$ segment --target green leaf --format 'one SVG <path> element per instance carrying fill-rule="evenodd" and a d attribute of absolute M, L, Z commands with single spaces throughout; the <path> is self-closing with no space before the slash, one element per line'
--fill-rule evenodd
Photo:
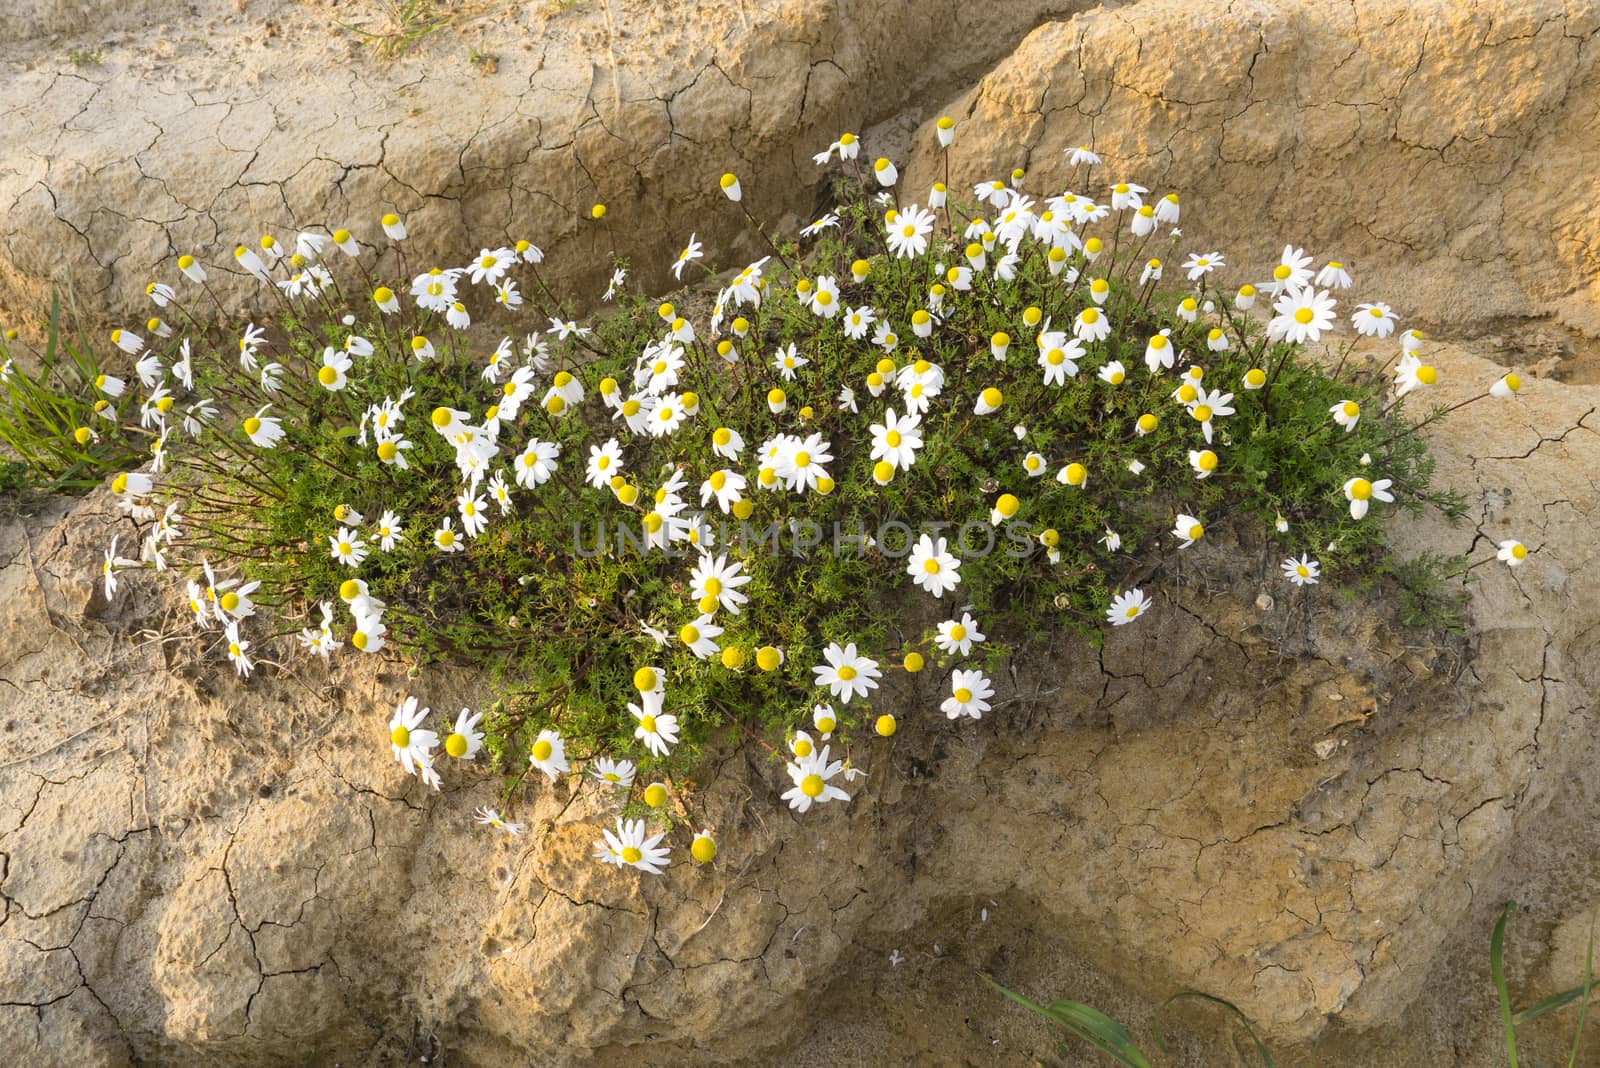
<path fill-rule="evenodd" d="M 1077 1002 L 1065 1000 L 1054 1001 L 1047 1007 L 1043 1007 L 999 984 L 989 976 L 984 978 L 1005 996 L 1094 1047 L 1117 1063 L 1132 1068 L 1152 1068 L 1150 1063 L 1134 1044 L 1132 1038 L 1120 1023 L 1090 1006 Z"/>
<path fill-rule="evenodd" d="M 1155 1018 L 1155 1028 L 1158 1044 L 1164 1052 L 1168 1052 L 1163 1032 L 1163 1016 L 1167 1008 L 1176 1001 L 1188 998 L 1198 999 L 1221 1006 L 1233 1013 L 1242 1022 L 1266 1068 L 1277 1068 L 1268 1050 L 1253 1028 L 1247 1016 L 1233 1003 L 1222 998 L 1197 991 L 1180 991 L 1164 1000 L 1158 1009 Z"/>
<path fill-rule="evenodd" d="M 1510 1005 L 1510 998 L 1505 976 L 1503 956 L 1506 926 L 1515 902 L 1508 900 L 1494 929 L 1491 940 L 1490 959 L 1491 974 L 1498 993 L 1508 1058 L 1509 1068 L 1519 1068 L 1519 1057 L 1513 1016 Z"/>

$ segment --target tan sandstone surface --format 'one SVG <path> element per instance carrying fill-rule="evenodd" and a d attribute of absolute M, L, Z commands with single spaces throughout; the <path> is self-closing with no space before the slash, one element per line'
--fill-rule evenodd
<path fill-rule="evenodd" d="M 134 582 L 110 604 L 93 591 L 99 553 L 117 521 L 103 493 L 0 531 L 0 1039 L 29 1064 L 208 1064 L 450 1062 L 1028 1063 L 1051 1055 L 1036 1023 L 998 1002 L 974 968 L 1037 996 L 1097 1000 L 1148 1031 L 1152 999 L 1184 985 L 1228 995 L 1281 1044 L 1304 1043 L 1331 1021 L 1322 1064 L 1496 1064 L 1494 1005 L 1482 962 L 1495 912 L 1512 895 L 1529 907 L 1512 934 L 1512 978 L 1527 999 L 1574 981 L 1575 941 L 1600 897 L 1594 735 L 1600 389 L 1535 380 L 1515 405 L 1471 408 L 1433 433 L 1441 481 L 1468 494 L 1471 522 L 1395 519 L 1399 547 L 1486 556 L 1503 536 L 1536 550 L 1527 567 L 1473 570 L 1470 639 L 1463 645 L 1396 628 L 1387 597 L 1345 603 L 1332 590 L 1255 607 L 1271 568 L 1212 556 L 1139 628 L 1095 651 L 1065 639 L 1033 651 L 1024 691 L 1003 685 L 995 714 L 961 728 L 908 714 L 894 742 L 875 743 L 851 805 L 794 819 L 777 799 L 780 770 L 757 750 L 723 752 L 700 784 L 724 850 L 718 864 L 640 884 L 587 859 L 610 802 L 585 787 L 532 785 L 510 807 L 530 832 L 503 843 L 470 824 L 473 808 L 500 800 L 499 780 L 457 776 L 440 796 L 418 791 L 387 755 L 382 720 L 408 690 L 441 709 L 486 696 L 472 676 L 315 669 L 238 686 L 220 665 L 153 638 L 175 621 Z M 898 149 L 910 190 L 943 176 L 927 123 L 943 112 L 962 120 L 952 184 L 1026 164 L 1028 188 L 1054 190 L 1071 177 L 1058 150 L 1090 138 L 1118 174 L 1184 195 L 1186 237 L 1258 264 L 1288 238 L 1341 258 L 1410 321 L 1483 340 L 1437 350 L 1445 402 L 1465 399 L 1511 365 L 1582 381 L 1600 317 L 1600 90 L 1593 60 L 1597 4 L 1339 3 L 933 4 L 587 3 L 547 20 L 522 13 L 436 34 L 412 58 L 380 68 L 309 32 L 360 8 L 148 7 L 161 26 L 110 9 L 89 35 L 77 6 L 30 2 L 0 20 L 23 44 L 7 63 L 0 186 L 0 298 L 12 316 L 35 316 L 68 270 L 94 314 L 135 314 L 152 264 L 198 246 L 223 259 L 235 235 L 407 211 L 422 255 L 523 232 L 548 248 L 551 276 L 590 286 L 602 275 L 604 245 L 579 216 L 595 198 L 611 203 L 618 240 L 658 280 L 670 245 L 697 227 L 723 263 L 759 254 L 718 240 L 741 229 L 713 185 L 729 165 L 746 176 L 757 215 L 796 218 L 818 209 L 812 153 L 848 127 Z M 1226 1064 L 1218 1019 L 1195 1015 L 1174 1064 Z M 497 73 L 473 73 L 461 39 L 495 45 Z M 64 51 L 105 38 L 102 64 L 75 68 Z"/>

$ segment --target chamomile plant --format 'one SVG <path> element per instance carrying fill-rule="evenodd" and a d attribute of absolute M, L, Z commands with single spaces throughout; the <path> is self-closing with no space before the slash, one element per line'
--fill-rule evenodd
<path fill-rule="evenodd" d="M 429 782 L 466 761 L 512 773 L 531 791 L 563 777 L 625 800 L 625 818 L 596 848 L 601 862 L 658 873 L 672 848 L 646 826 L 666 812 L 698 826 L 682 797 L 632 795 L 669 786 L 710 739 L 733 731 L 789 746 L 787 801 L 799 814 L 847 802 L 861 763 L 911 715 L 982 730 L 1002 635 L 1067 624 L 1091 640 L 1163 610 L 1158 589 L 1171 562 L 1243 525 L 1260 529 L 1285 561 L 1264 579 L 1311 598 L 1383 560 L 1382 521 L 1397 509 L 1459 505 L 1429 488 L 1431 466 L 1409 411 L 1438 379 L 1422 339 L 1381 302 L 1339 311 L 1353 273 L 1288 245 L 1278 263 L 1245 267 L 1222 251 L 1183 246 L 1178 197 L 1100 176 L 1092 152 L 1066 160 L 1072 187 L 1037 191 L 1017 173 L 971 190 L 908 190 L 892 160 L 863 157 L 851 133 L 816 154 L 834 198 L 828 212 L 787 238 L 756 218 L 759 183 L 711 175 L 767 254 L 724 270 L 696 234 L 649 265 L 681 288 L 651 300 L 629 287 L 635 268 L 617 258 L 606 291 L 566 300 L 543 274 L 544 252 L 521 234 L 494 236 L 464 262 L 418 262 L 405 220 L 392 213 L 297 235 L 265 235 L 205 264 L 187 252 L 151 282 L 152 321 L 111 335 L 132 370 L 46 384 L 5 361 L 4 389 L 41 413 L 24 444 L 71 462 L 97 458 L 140 536 L 105 555 L 106 587 L 125 569 L 151 568 L 188 598 L 187 647 L 245 676 L 315 658 L 463 659 L 488 667 L 502 694 L 480 716 L 431 714 L 406 695 L 387 726 L 399 764 Z M 1341 334 L 1396 350 L 1378 373 L 1317 361 L 1303 349 Z M 922 710 L 900 706 L 894 674 L 941 670 Z M 1521 384 L 1509 374 L 1482 395 L 1507 404 Z M 709 861 L 716 843 L 702 830 L 691 856 Z M 600 204 L 584 224 L 611 233 Z"/>

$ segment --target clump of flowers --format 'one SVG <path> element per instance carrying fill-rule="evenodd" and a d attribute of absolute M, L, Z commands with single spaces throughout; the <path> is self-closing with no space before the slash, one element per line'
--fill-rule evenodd
<path fill-rule="evenodd" d="M 835 206 L 791 239 L 773 237 L 750 210 L 760 190 L 725 174 L 718 185 L 769 250 L 745 266 L 719 270 L 696 235 L 657 264 L 688 286 L 659 303 L 629 290 L 629 265 L 615 260 L 598 316 L 583 320 L 541 275 L 542 249 L 516 234 L 489 242 L 463 264 L 414 263 L 404 220 L 386 213 L 366 228 L 262 236 L 217 265 L 186 255 L 148 289 L 153 318 L 108 339 L 134 368 L 123 378 L 83 361 L 74 380 L 25 377 L 7 358 L 0 373 L 15 409 L 49 395 L 48 419 L 5 423 L 33 453 L 78 472 L 117 470 L 111 489 L 137 528 L 137 552 L 114 543 L 104 556 L 106 594 L 127 569 L 151 569 L 174 583 L 190 607 L 183 633 L 193 656 L 229 659 L 238 675 L 356 657 L 472 658 L 502 679 L 502 696 L 482 713 L 438 718 L 407 696 L 387 724 L 395 760 L 436 789 L 445 762 L 474 759 L 550 782 L 574 774 L 631 802 L 594 852 L 600 862 L 659 874 L 671 851 L 647 821 L 693 817 L 667 785 L 719 731 L 782 739 L 790 754 L 784 800 L 799 813 L 847 801 L 862 755 L 907 717 L 940 715 L 969 728 L 995 707 L 996 634 L 1068 622 L 1094 639 L 1158 610 L 1162 568 L 1226 528 L 1257 527 L 1285 552 L 1279 580 L 1305 596 L 1382 558 L 1378 519 L 1394 508 L 1453 502 L 1429 490 L 1425 450 L 1405 405 L 1438 380 L 1416 332 L 1402 333 L 1391 378 L 1326 367 L 1301 349 L 1334 333 L 1350 271 L 1287 245 L 1278 264 L 1241 276 L 1223 251 L 1182 248 L 1179 197 L 1100 177 L 1094 152 L 1072 150 L 1073 190 L 1034 194 L 1019 171 L 959 198 L 943 184 L 909 191 L 891 160 L 861 161 L 859 139 L 846 133 L 815 158 L 832 171 Z M 935 669 L 947 675 L 924 708 L 887 707 L 893 675 Z M 1387 339 L 1397 328 L 1389 305 L 1368 303 L 1349 320 L 1357 337 Z M 486 808 L 479 822 L 513 836 L 521 827 Z M 717 855 L 709 829 L 689 847 L 696 862 Z M 1509 374 L 1483 395 L 1510 398 L 1521 384 Z M 221 286 L 254 311 L 243 319 L 228 312 Z M 1515 567 L 1527 552 L 1509 541 L 1500 556 Z"/>

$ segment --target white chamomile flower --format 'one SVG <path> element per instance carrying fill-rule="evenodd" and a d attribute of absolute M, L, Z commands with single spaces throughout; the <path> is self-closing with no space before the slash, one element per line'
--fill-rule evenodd
<path fill-rule="evenodd" d="M 991 682 L 982 672 L 957 669 L 951 673 L 952 696 L 942 702 L 941 709 L 952 720 L 964 715 L 975 720 L 980 719 L 983 713 L 991 708 L 989 700 L 995 694 Z"/>
<path fill-rule="evenodd" d="M 831 736 L 832 732 L 836 730 L 838 726 L 837 716 L 832 706 L 828 704 L 819 703 L 814 706 L 812 712 L 813 724 L 822 739 L 827 741 Z"/>
<path fill-rule="evenodd" d="M 531 767 L 545 774 L 553 784 L 559 775 L 568 772 L 570 768 L 565 753 L 564 741 L 556 730 L 546 729 L 541 731 L 528 752 Z"/>
<path fill-rule="evenodd" d="M 1413 353 L 1407 353 L 1397 364 L 1395 370 L 1395 398 L 1400 398 L 1417 389 L 1434 384 L 1437 380 L 1437 372 L 1434 367 L 1422 363 L 1421 359 Z"/>
<path fill-rule="evenodd" d="M 1286 291 L 1272 306 L 1277 315 L 1267 324 L 1268 337 L 1275 341 L 1287 341 L 1294 344 L 1319 341 L 1323 331 L 1329 330 L 1333 326 L 1335 301 L 1327 292 L 1307 288 Z"/>
<path fill-rule="evenodd" d="M 483 744 L 484 734 L 476 729 L 482 718 L 482 713 L 473 713 L 467 708 L 461 708 L 451 732 L 445 737 L 442 748 L 451 758 L 473 760 Z"/>
<path fill-rule="evenodd" d="M 703 257 L 703 246 L 697 239 L 697 235 L 691 234 L 688 244 L 680 253 L 672 265 L 672 269 L 675 279 L 681 280 L 681 274 L 684 266 Z"/>
<path fill-rule="evenodd" d="M 347 374 L 352 365 L 352 360 L 348 352 L 328 346 L 324 348 L 321 367 L 317 370 L 317 381 L 330 392 L 337 392 L 346 388 L 348 381 Z"/>
<path fill-rule="evenodd" d="M 1384 302 L 1358 304 L 1351 320 L 1354 329 L 1360 336 L 1384 338 L 1389 336 L 1396 328 L 1397 318 L 1390 307 Z"/>
<path fill-rule="evenodd" d="M 1388 492 L 1392 484 L 1392 479 L 1382 479 L 1374 481 L 1359 477 L 1346 480 L 1342 490 L 1350 504 L 1351 517 L 1359 520 L 1367 514 L 1371 500 L 1375 500 L 1391 504 L 1395 498 Z"/>
<path fill-rule="evenodd" d="M 1298 557 L 1289 557 L 1282 562 L 1281 567 L 1287 580 L 1299 587 L 1318 583 L 1320 572 L 1320 563 L 1305 553 Z"/>
<path fill-rule="evenodd" d="M 1225 266 L 1224 255 L 1218 251 L 1214 251 L 1201 254 L 1190 254 L 1186 260 L 1181 266 L 1187 273 L 1187 279 L 1192 282 L 1197 281 L 1218 268 Z"/>
<path fill-rule="evenodd" d="M 844 320 L 844 330 L 846 337 L 852 340 L 860 340 L 866 337 L 869 330 L 878 319 L 870 306 L 864 305 L 852 308 L 846 313 Z"/>
<path fill-rule="evenodd" d="M 706 603 L 709 598 L 719 607 L 735 615 L 739 614 L 741 605 L 748 601 L 748 597 L 738 589 L 752 580 L 752 576 L 742 573 L 742 563 L 736 561 L 730 562 L 724 553 L 714 559 L 708 555 L 702 555 L 691 573 L 690 593 L 701 605 L 702 612 L 709 612 L 712 608 Z"/>
<path fill-rule="evenodd" d="M 972 645 L 985 641 L 985 635 L 979 631 L 976 622 L 970 614 L 964 612 L 959 620 L 947 620 L 938 625 L 935 643 L 946 654 L 966 656 L 970 654 Z"/>
<path fill-rule="evenodd" d="M 840 788 L 828 784 L 828 780 L 843 769 L 843 761 L 829 761 L 829 747 L 824 745 L 819 753 L 815 751 L 788 764 L 786 769 L 793 786 L 781 796 L 792 808 L 801 813 L 807 812 L 813 804 L 822 804 L 832 800 L 849 801 L 849 795 Z"/>
<path fill-rule="evenodd" d="M 601 446 L 591 446 L 589 459 L 586 468 L 586 480 L 596 489 L 607 488 L 612 478 L 620 474 L 624 466 L 621 447 L 615 438 L 610 438 Z"/>
<path fill-rule="evenodd" d="M 1092 343 L 1102 341 L 1110 335 L 1112 327 L 1110 319 L 1101 309 L 1091 306 L 1083 309 L 1074 320 L 1073 333 L 1076 338 L 1086 343 Z"/>
<path fill-rule="evenodd" d="M 1301 249 L 1289 245 L 1285 245 L 1278 265 L 1274 268 L 1272 280 L 1263 287 L 1270 294 L 1275 295 L 1288 291 L 1303 289 L 1311 282 L 1313 273 L 1310 269 L 1312 258 Z"/>
<path fill-rule="evenodd" d="M 336 535 L 330 535 L 330 556 L 344 566 L 357 567 L 364 561 L 369 551 L 368 546 L 353 529 L 341 527 Z"/>
<path fill-rule="evenodd" d="M 1136 588 L 1117 593 L 1107 611 L 1107 620 L 1114 626 L 1121 626 L 1133 622 L 1149 609 L 1151 602 L 1140 589 Z"/>
<path fill-rule="evenodd" d="M 678 635 L 679 639 L 698 659 L 707 659 L 720 653 L 720 648 L 715 639 L 723 633 L 723 628 L 714 624 L 710 614 L 703 614 L 693 621 L 682 626 Z"/>
<path fill-rule="evenodd" d="M 1348 432 L 1353 431 L 1360 419 L 1361 411 L 1359 404 L 1351 400 L 1344 400 L 1330 407 L 1329 411 L 1334 421 Z"/>
<path fill-rule="evenodd" d="M 643 698 L 643 707 L 630 703 L 627 709 L 636 721 L 634 737 L 642 742 L 651 753 L 659 757 L 668 755 L 671 746 L 678 742 L 678 720 L 675 715 L 667 714 L 660 710 L 660 698 L 646 693 Z"/>
<path fill-rule="evenodd" d="M 456 502 L 466 535 L 470 538 L 476 538 L 487 528 L 488 514 L 484 500 L 470 491 L 465 491 L 457 497 Z"/>
<path fill-rule="evenodd" d="M 1315 278 L 1315 285 L 1330 289 L 1348 289 L 1353 285 L 1353 281 L 1343 264 L 1337 261 L 1329 261 L 1317 274 Z"/>
<path fill-rule="evenodd" d="M 504 831 L 508 836 L 515 837 L 521 834 L 524 828 L 523 823 L 509 822 L 504 820 L 496 810 L 488 807 L 479 807 L 475 813 L 475 818 L 478 823 Z"/>
<path fill-rule="evenodd" d="M 937 598 L 957 587 L 960 581 L 959 571 L 960 561 L 947 550 L 947 539 L 940 537 L 936 541 L 923 533 L 911 553 L 907 565 L 907 573 L 911 575 L 914 583 Z"/>
<path fill-rule="evenodd" d="M 419 702 L 415 696 L 407 696 L 397 707 L 389 723 L 391 748 L 395 758 L 404 768 L 408 774 L 417 774 L 419 766 L 431 764 L 433 750 L 438 743 L 437 732 L 420 727 L 431 711 L 425 707 L 418 708 Z"/>
<path fill-rule="evenodd" d="M 1188 514 L 1180 513 L 1176 518 L 1172 532 L 1173 536 L 1181 540 L 1181 548 L 1187 548 L 1204 535 L 1204 527 L 1196 517 Z"/>
<path fill-rule="evenodd" d="M 619 817 L 615 831 L 603 829 L 603 840 L 595 843 L 594 858 L 602 862 L 620 867 L 630 866 L 649 874 L 658 875 L 670 864 L 668 847 L 659 846 L 665 832 L 648 837 L 644 820 L 624 820 Z"/>
<path fill-rule="evenodd" d="M 773 368 L 785 381 L 794 381 L 798 369 L 808 365 L 810 361 L 806 358 L 799 355 L 794 344 L 790 344 L 779 349 L 773 359 Z"/>
<path fill-rule="evenodd" d="M 937 219 L 931 212 L 912 205 L 897 213 L 893 222 L 887 226 L 886 241 L 889 251 L 898 258 L 917 258 L 928 250 L 929 238 L 933 231 Z"/>
<path fill-rule="evenodd" d="M 885 412 L 882 424 L 872 424 L 869 429 L 872 436 L 871 459 L 884 461 L 897 470 L 909 470 L 915 461 L 916 453 L 924 444 L 920 429 L 920 417 L 913 414 L 898 417 L 893 409 L 889 408 Z"/>
<path fill-rule="evenodd" d="M 1523 563 L 1528 554 L 1528 549 L 1520 541 L 1509 539 L 1500 542 L 1498 546 L 1497 559 L 1511 567 L 1516 567 Z"/>
<path fill-rule="evenodd" d="M 465 547 L 463 539 L 456 534 L 450 517 L 446 516 L 441 522 L 440 527 L 434 532 L 433 541 L 436 548 L 447 553 L 453 553 L 463 551 Z"/>
<path fill-rule="evenodd" d="M 870 691 L 877 688 L 881 674 L 877 662 L 859 654 L 853 642 L 841 648 L 837 642 L 832 642 L 824 650 L 825 663 L 813 667 L 817 685 L 828 687 L 833 697 L 847 704 L 856 696 L 865 698 Z"/>
<path fill-rule="evenodd" d="M 598 780 L 622 788 L 632 787 L 636 771 L 634 763 L 627 760 L 614 761 L 606 757 L 598 757 L 588 772 Z"/>

